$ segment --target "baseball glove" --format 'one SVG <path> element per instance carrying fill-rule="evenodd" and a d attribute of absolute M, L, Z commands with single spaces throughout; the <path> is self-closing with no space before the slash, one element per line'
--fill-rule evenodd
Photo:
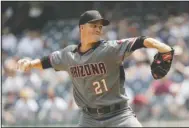
<path fill-rule="evenodd" d="M 173 49 L 169 52 L 165 53 L 160 53 L 158 52 L 154 57 L 154 59 L 151 65 L 151 72 L 154 79 L 160 79 L 164 77 L 169 71 L 172 63 L 174 53 L 174 49 L 172 48 Z"/>

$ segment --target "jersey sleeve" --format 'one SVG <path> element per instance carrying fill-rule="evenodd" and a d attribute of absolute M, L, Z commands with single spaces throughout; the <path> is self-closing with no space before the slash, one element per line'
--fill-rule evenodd
<path fill-rule="evenodd" d="M 130 55 L 131 55 L 131 53 L 137 49 L 144 47 L 143 42 L 146 37 L 135 37 L 131 38 L 127 38 L 118 40 L 110 41 L 111 48 L 112 46 L 115 52 L 121 59 L 122 60 Z"/>
<path fill-rule="evenodd" d="M 67 58 L 68 60 L 67 55 L 68 52 L 66 48 L 63 49 L 58 51 L 56 51 L 54 52 L 49 55 L 49 59 L 52 66 L 56 71 L 65 70 L 66 70 L 68 65 L 67 62 L 68 62 Z"/>

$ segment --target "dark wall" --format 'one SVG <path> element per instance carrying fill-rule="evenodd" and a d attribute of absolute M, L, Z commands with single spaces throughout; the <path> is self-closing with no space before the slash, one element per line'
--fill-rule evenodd
<path fill-rule="evenodd" d="M 118 2 L 114 1 L 115 2 L 109 1 L 111 2 L 104 1 L 106 2 L 100 1 L 93 2 L 91 1 L 64 1 L 36 2 L 38 1 L 33 2 L 29 2 L 15 1 L 17 2 L 11 1 L 3 1 L 2 0 L 1 9 L 2 16 L 8 7 L 12 7 L 13 9 L 14 14 L 10 19 L 5 22 L 1 23 L 3 27 L 7 26 L 11 27 L 13 32 L 16 33 L 22 32 L 25 29 L 37 29 L 35 28 L 41 29 L 48 20 L 68 19 L 73 18 L 79 18 L 79 17 L 84 11 L 92 9 L 96 9 L 99 10 L 103 15 L 104 13 L 105 12 L 110 11 L 115 12 L 113 17 L 126 17 L 130 17 L 135 16 L 139 17 L 140 20 L 145 19 L 146 14 L 152 14 L 162 18 L 165 18 L 169 16 L 167 15 L 176 15 L 180 13 L 181 12 L 188 12 L 189 14 L 189 2 L 187 1 L 179 2 L 181 1 L 166 1 L 168 2 L 163 1 L 155 2 L 149 1 L 145 2 L 139 1 L 122 1 Z M 29 9 L 33 3 L 35 3 L 39 4 L 42 9 L 43 7 L 43 12 L 40 16 L 36 18 L 32 18 L 28 16 Z M 4 22 L 4 17 L 2 17 L 2 18 Z"/>

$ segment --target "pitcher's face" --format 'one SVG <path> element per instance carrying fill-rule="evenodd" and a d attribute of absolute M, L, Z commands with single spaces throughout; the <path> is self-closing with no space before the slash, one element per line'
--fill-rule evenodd
<path fill-rule="evenodd" d="M 84 38 L 88 41 L 86 42 L 93 43 L 99 41 L 102 34 L 102 26 L 103 28 L 102 21 L 101 20 L 97 21 L 88 23 L 85 24 L 80 26 L 81 32 L 83 36 L 83 38 Z"/>

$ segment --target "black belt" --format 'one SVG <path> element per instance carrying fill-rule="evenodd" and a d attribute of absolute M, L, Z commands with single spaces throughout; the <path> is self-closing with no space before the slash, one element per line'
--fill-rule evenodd
<path fill-rule="evenodd" d="M 127 102 L 121 102 L 123 103 L 119 103 L 108 106 L 104 106 L 99 108 L 89 108 L 87 107 L 83 108 L 83 112 L 84 111 L 91 114 L 96 114 L 100 115 L 105 114 L 118 110 L 122 109 L 128 106 Z"/>

